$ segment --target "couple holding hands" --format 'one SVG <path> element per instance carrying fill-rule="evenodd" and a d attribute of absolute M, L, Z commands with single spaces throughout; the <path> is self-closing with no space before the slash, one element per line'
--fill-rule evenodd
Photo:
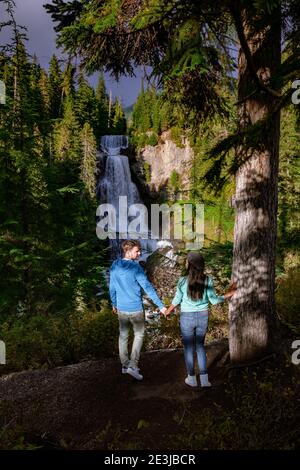
<path fill-rule="evenodd" d="M 196 351 L 200 375 L 200 386 L 205 387 L 211 386 L 208 377 L 206 366 L 206 354 L 204 346 L 204 342 L 208 324 L 208 309 L 209 303 L 214 305 L 232 297 L 236 291 L 236 284 L 231 284 L 229 291 L 222 296 L 218 296 L 215 291 L 212 278 L 207 276 L 204 271 L 204 260 L 201 254 L 197 252 L 189 252 L 186 261 L 186 275 L 179 278 L 175 295 L 170 306 L 166 309 L 139 263 L 135 262 L 141 254 L 141 246 L 138 240 L 127 240 L 122 243 L 123 257 L 114 261 L 110 269 L 110 276 L 109 289 L 113 312 L 118 315 L 119 323 L 119 353 L 123 374 L 128 374 L 140 381 L 143 377 L 138 366 L 145 330 L 145 318 L 142 300 L 142 288 L 160 310 L 161 314 L 168 317 L 175 308 L 180 305 L 180 327 L 183 341 L 185 362 L 187 371 L 186 384 L 192 387 L 197 387 L 197 381 L 194 365 L 194 352 Z M 128 353 L 128 338 L 130 323 L 134 332 L 134 337 L 130 359 Z"/>

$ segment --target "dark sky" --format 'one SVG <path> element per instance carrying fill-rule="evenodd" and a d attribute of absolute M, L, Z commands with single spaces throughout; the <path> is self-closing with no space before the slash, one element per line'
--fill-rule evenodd
<path fill-rule="evenodd" d="M 15 16 L 19 25 L 26 26 L 28 30 L 27 32 L 28 40 L 26 48 L 29 53 L 37 55 L 40 65 L 47 70 L 53 52 L 60 58 L 65 58 L 61 50 L 57 49 L 55 42 L 56 34 L 54 30 L 51 17 L 41 5 L 52 2 L 49 0 L 15 0 L 16 7 Z M 113 97 L 120 97 L 124 106 L 131 105 L 135 100 L 140 90 L 141 82 L 142 70 L 137 70 L 137 78 L 122 78 L 118 83 L 105 74 L 107 89 L 112 91 Z M 4 44 L 8 42 L 11 35 L 9 28 L 5 28 L 0 34 L 0 44 Z M 0 7 L 0 20 L 3 21 L 7 19 L 1 2 Z M 88 78 L 91 85 L 95 86 L 98 74 L 95 74 Z"/>

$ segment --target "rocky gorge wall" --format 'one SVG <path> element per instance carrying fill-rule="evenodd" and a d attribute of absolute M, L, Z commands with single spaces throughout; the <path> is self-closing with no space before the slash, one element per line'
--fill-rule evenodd
<path fill-rule="evenodd" d="M 180 190 L 177 192 L 179 197 L 190 188 L 190 176 L 194 153 L 189 144 L 188 139 L 184 139 L 180 147 L 172 140 L 170 131 L 164 131 L 160 137 L 159 142 L 156 146 L 147 145 L 139 151 L 137 156 L 131 159 L 131 168 L 134 179 L 138 179 L 138 185 L 143 187 L 141 192 L 152 199 L 159 199 L 163 196 L 168 197 L 172 192 L 172 188 L 170 184 L 170 176 L 176 172 L 179 176 L 179 182 Z"/>

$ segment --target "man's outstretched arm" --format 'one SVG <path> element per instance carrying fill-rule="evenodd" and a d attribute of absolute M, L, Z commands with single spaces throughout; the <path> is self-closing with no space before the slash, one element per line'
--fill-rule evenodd
<path fill-rule="evenodd" d="M 140 285 L 144 290 L 149 297 L 160 310 L 163 314 L 164 312 L 165 314 L 166 308 L 163 303 L 158 296 L 154 288 L 148 279 L 145 273 L 139 264 L 137 268 L 136 279 Z"/>
<path fill-rule="evenodd" d="M 116 290 L 113 276 L 110 274 L 109 288 L 109 292 L 112 305 L 113 312 L 116 313 L 117 307 L 116 294 Z"/>

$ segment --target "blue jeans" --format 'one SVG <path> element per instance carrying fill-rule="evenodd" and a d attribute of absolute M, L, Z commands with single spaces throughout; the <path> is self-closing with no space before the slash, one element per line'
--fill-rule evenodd
<path fill-rule="evenodd" d="M 194 351 L 196 350 L 200 374 L 207 374 L 206 363 L 206 353 L 204 347 L 204 342 L 208 324 L 208 311 L 197 311 L 195 312 L 181 312 L 180 319 L 180 326 L 183 340 L 185 361 L 188 375 L 195 375 L 194 362 Z"/>

